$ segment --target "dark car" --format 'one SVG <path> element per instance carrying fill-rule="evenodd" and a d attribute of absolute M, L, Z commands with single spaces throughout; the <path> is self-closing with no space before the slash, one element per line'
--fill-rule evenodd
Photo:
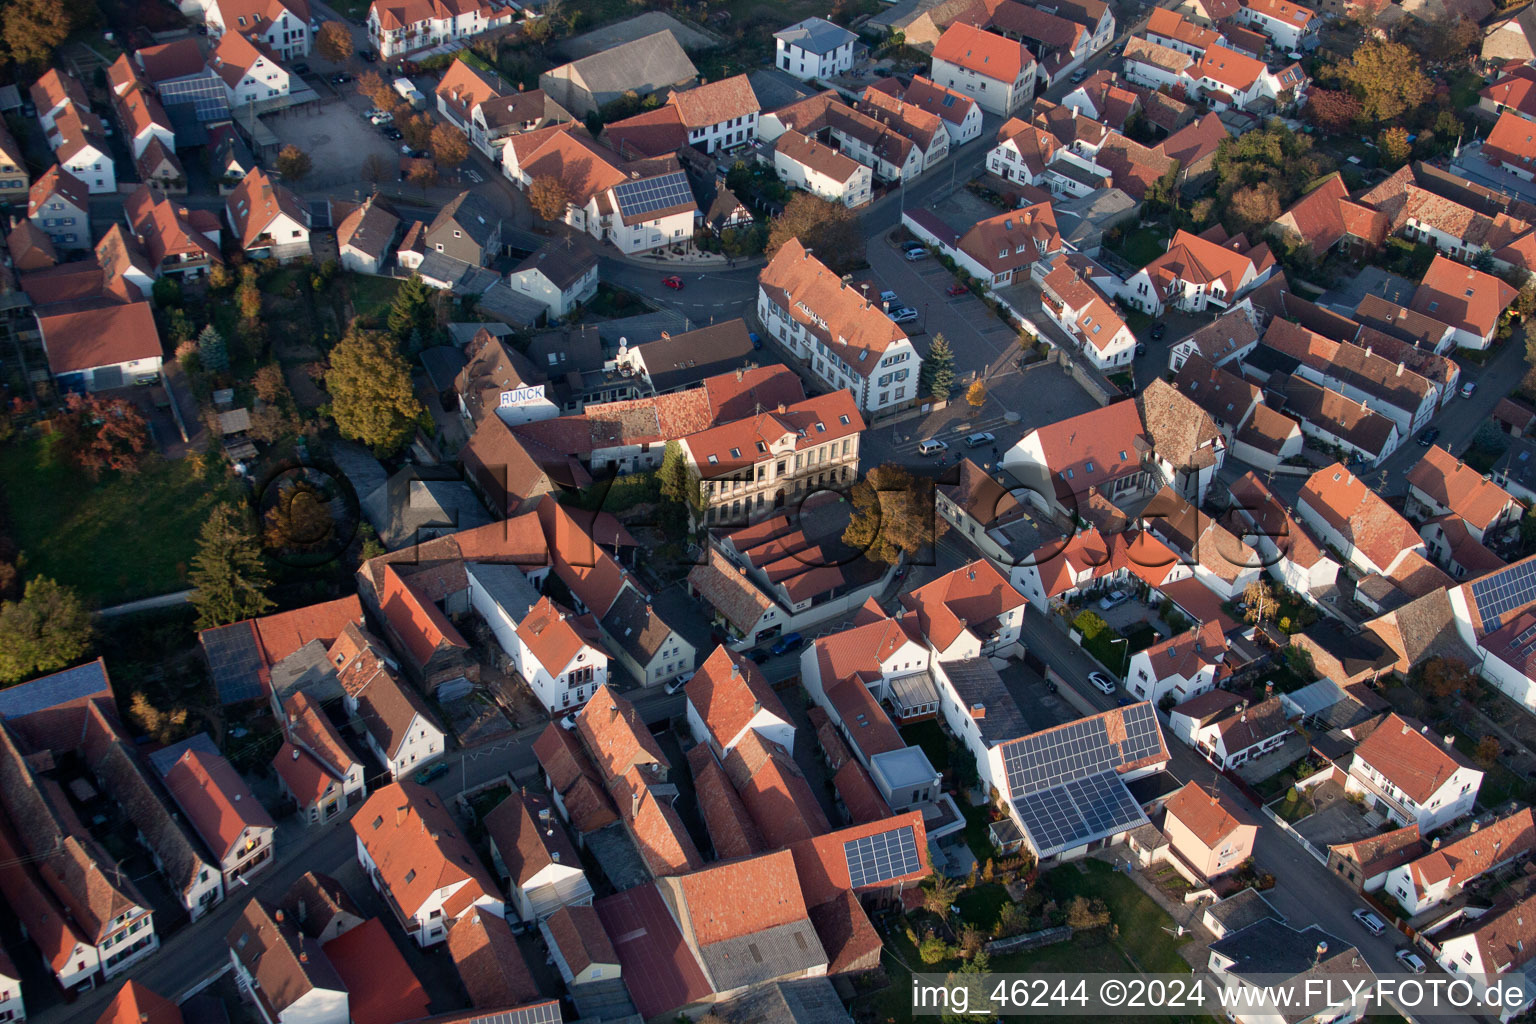
<path fill-rule="evenodd" d="M 301 76 L 309 73 L 310 69 L 307 63 L 300 62 L 292 65 L 290 69 L 292 73 L 297 74 Z"/>
<path fill-rule="evenodd" d="M 418 771 L 414 776 L 414 781 L 420 785 L 426 785 L 435 779 L 444 775 L 449 771 L 449 764 L 440 761 Z"/>
<path fill-rule="evenodd" d="M 1435 427 L 1429 427 L 1419 433 L 1417 439 L 1417 443 L 1423 447 L 1428 447 L 1434 444 L 1441 432 L 1439 428 Z"/>
<path fill-rule="evenodd" d="M 374 51 L 370 49 L 361 51 L 359 53 L 360 58 L 367 63 L 376 63 L 380 56 Z"/>
<path fill-rule="evenodd" d="M 402 131 L 392 125 L 382 128 L 382 134 L 392 141 L 400 141 L 403 137 Z"/>
<path fill-rule="evenodd" d="M 796 631 L 779 638 L 772 646 L 771 651 L 772 655 L 780 655 L 798 649 L 803 641 L 802 635 Z"/>
<path fill-rule="evenodd" d="M 756 664 L 762 664 L 767 661 L 770 656 L 769 650 L 758 648 L 750 652 L 749 657 L 752 662 Z"/>
<path fill-rule="evenodd" d="M 1149 333 L 1152 340 L 1161 340 L 1164 336 L 1166 332 L 1166 325 L 1161 322 L 1153 323 Z"/>
<path fill-rule="evenodd" d="M 1137 343 L 1135 347 L 1135 355 L 1139 357 L 1145 355 L 1147 351 L 1147 347 L 1145 343 Z"/>
<path fill-rule="evenodd" d="M 355 76 L 347 72 L 340 72 L 333 75 L 330 80 L 333 84 L 345 84 L 353 81 Z"/>

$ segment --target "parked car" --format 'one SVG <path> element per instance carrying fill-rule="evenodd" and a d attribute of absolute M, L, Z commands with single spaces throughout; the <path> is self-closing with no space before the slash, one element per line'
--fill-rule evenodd
<path fill-rule="evenodd" d="M 665 688 L 666 695 L 675 695 L 683 690 L 694 675 L 694 671 L 689 671 L 682 674 Z"/>
<path fill-rule="evenodd" d="M 803 641 L 802 635 L 796 631 L 780 637 L 770 648 L 771 654 L 776 655 L 784 654 L 799 648 Z"/>
<path fill-rule="evenodd" d="M 425 785 L 449 772 L 449 765 L 441 760 L 416 772 L 413 777 L 415 782 L 420 785 Z"/>
<path fill-rule="evenodd" d="M 1107 695 L 1114 695 L 1116 691 L 1115 685 L 1106 677 L 1101 673 L 1095 671 L 1088 674 L 1089 680 L 1094 687 Z"/>
<path fill-rule="evenodd" d="M 889 303 L 893 307 L 899 305 L 899 299 L 897 293 L 892 290 L 887 289 L 882 291 L 879 296 L 882 303 Z"/>
<path fill-rule="evenodd" d="M 946 294 L 952 297 L 964 295 L 968 293 L 970 289 L 958 282 L 948 285 L 946 290 Z"/>
<path fill-rule="evenodd" d="M 756 332 L 749 332 L 749 339 L 754 349 L 759 351 L 763 347 L 761 338 Z"/>
<path fill-rule="evenodd" d="M 919 315 L 918 311 L 911 307 L 901 307 L 891 313 L 890 317 L 893 323 L 899 324 L 912 322 L 918 319 Z"/>
<path fill-rule="evenodd" d="M 403 133 L 397 128 L 392 125 L 386 125 L 381 130 L 382 134 L 391 141 L 400 141 L 403 137 Z"/>
<path fill-rule="evenodd" d="M 903 251 L 921 250 L 925 249 L 924 243 L 914 240 L 910 240 L 902 244 Z"/>
<path fill-rule="evenodd" d="M 1165 336 L 1166 330 L 1166 325 L 1161 322 L 1157 322 L 1152 325 L 1149 333 L 1152 340 L 1160 340 Z"/>
<path fill-rule="evenodd" d="M 1475 381 L 1465 381 L 1460 388 L 1460 393 L 1463 398 L 1471 398 L 1477 390 L 1477 384 Z"/>
<path fill-rule="evenodd" d="M 1357 908 L 1351 913 L 1355 920 L 1374 935 L 1380 935 L 1384 933 L 1386 926 L 1378 916 L 1371 912 L 1363 909 Z"/>
<path fill-rule="evenodd" d="M 1440 435 L 1440 429 L 1436 427 L 1428 427 L 1419 433 L 1417 440 L 1418 444 L 1423 447 L 1428 447 L 1434 444 Z"/>
<path fill-rule="evenodd" d="M 307 63 L 302 62 L 291 65 L 290 69 L 291 73 L 302 76 L 308 74 L 310 69 Z"/>
<path fill-rule="evenodd" d="M 347 72 L 339 72 L 331 76 L 330 80 L 332 84 L 339 85 L 348 83 L 354 81 L 355 76 Z"/>
<path fill-rule="evenodd" d="M 1426 970 L 1426 965 L 1420 957 L 1409 949 L 1403 948 L 1395 952 L 1395 957 L 1406 969 L 1415 974 L 1423 974 Z"/>
<path fill-rule="evenodd" d="M 975 448 L 990 444 L 995 444 L 996 439 L 994 433 L 984 431 L 971 434 L 966 439 L 967 446 L 971 448 Z"/>
<path fill-rule="evenodd" d="M 1077 84 L 1083 82 L 1088 76 L 1088 70 L 1080 68 L 1071 75 L 1069 80 L 1071 84 Z"/>
<path fill-rule="evenodd" d="M 663 279 L 663 285 L 670 289 L 680 291 L 684 289 L 684 283 L 681 277 L 677 275 L 672 275 Z"/>
<path fill-rule="evenodd" d="M 755 664 L 762 664 L 768 660 L 770 653 L 767 649 L 758 648 L 751 651 L 748 658 Z"/>
<path fill-rule="evenodd" d="M 921 441 L 918 450 L 921 455 L 928 456 L 937 454 L 948 450 L 948 444 L 942 440 L 932 439 L 926 439 Z"/>
<path fill-rule="evenodd" d="M 1131 595 L 1128 591 L 1117 590 L 1113 590 L 1100 600 L 1099 607 L 1103 610 L 1109 610 L 1115 608 L 1129 599 Z"/>
<path fill-rule="evenodd" d="M 366 49 L 359 52 L 359 56 L 364 62 L 371 63 L 376 63 L 379 58 L 378 53 L 371 49 Z"/>
<path fill-rule="evenodd" d="M 394 119 L 392 114 L 382 110 L 372 114 L 367 119 L 376 126 L 381 126 L 393 123 Z"/>
<path fill-rule="evenodd" d="M 561 718 L 559 721 L 561 728 L 571 732 L 576 729 L 578 712 L 572 711 Z"/>
<path fill-rule="evenodd" d="M 1147 351 L 1147 347 L 1145 343 L 1138 342 L 1135 347 L 1135 354 L 1137 357 L 1144 356 Z"/>
<path fill-rule="evenodd" d="M 915 262 L 926 258 L 929 254 L 926 248 L 918 248 L 906 249 L 905 256 L 906 260 L 910 262 Z"/>

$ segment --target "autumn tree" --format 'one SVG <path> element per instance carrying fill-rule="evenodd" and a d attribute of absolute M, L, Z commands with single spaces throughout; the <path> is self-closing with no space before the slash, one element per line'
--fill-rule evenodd
<path fill-rule="evenodd" d="M 266 364 L 258 368 L 253 377 L 252 383 L 257 399 L 263 403 L 274 404 L 284 402 L 290 398 L 290 392 L 280 364 L 274 362 Z"/>
<path fill-rule="evenodd" d="M 975 409 L 979 409 L 984 406 L 987 398 L 987 388 L 983 380 L 977 379 L 969 387 L 966 394 L 966 402 Z"/>
<path fill-rule="evenodd" d="M 264 516 L 264 541 L 269 548 L 290 552 L 310 552 L 323 549 L 333 538 L 335 526 L 325 495 L 317 486 L 308 480 L 298 479 L 287 481 L 279 486 L 277 500 Z"/>
<path fill-rule="evenodd" d="M 1436 63 L 1458 63 L 1464 65 L 1468 62 L 1469 56 L 1479 49 L 1483 34 L 1478 24 L 1459 12 L 1446 9 L 1435 19 L 1423 25 L 1417 34 L 1418 48 L 1425 58 Z"/>
<path fill-rule="evenodd" d="M 1382 131 L 1378 138 L 1379 151 L 1385 164 L 1390 167 L 1396 167 L 1406 163 L 1411 154 L 1412 148 L 1409 130 L 1400 126 L 1392 126 Z"/>
<path fill-rule="evenodd" d="M 162 710 L 154 705 L 142 691 L 135 691 L 132 695 L 128 709 L 129 718 L 146 735 L 159 744 L 170 744 L 182 738 L 186 734 L 189 714 L 186 708 L 176 708 L 169 711 Z"/>
<path fill-rule="evenodd" d="M 1497 761 L 1502 752 L 1502 745 L 1495 736 L 1489 735 L 1483 737 L 1477 744 L 1474 751 L 1474 759 L 1485 768 L 1493 766 Z"/>
<path fill-rule="evenodd" d="M 927 881 L 922 890 L 923 906 L 930 912 L 946 920 L 951 912 L 951 908 L 960 892 L 960 887 L 955 881 L 939 873 L 934 873 Z"/>
<path fill-rule="evenodd" d="M 947 401 L 954 388 L 955 376 L 955 359 L 947 340 L 942 333 L 934 333 L 928 356 L 924 359 L 919 373 L 918 390 L 919 397 L 930 397 L 937 401 Z"/>
<path fill-rule="evenodd" d="M 797 192 L 790 200 L 782 213 L 771 222 L 767 250 L 770 257 L 791 239 L 798 239 L 804 247 L 811 250 L 814 257 L 836 273 L 846 273 L 864 263 L 865 238 L 856 215 L 841 203 L 832 203 L 805 192 Z"/>
<path fill-rule="evenodd" d="M 409 441 L 424 410 L 414 394 L 409 369 L 392 338 L 383 332 L 360 329 L 355 325 L 332 352 L 330 368 L 324 378 L 330 394 L 332 415 L 342 435 L 370 446 L 383 455 L 392 454 Z"/>
<path fill-rule="evenodd" d="M 429 146 L 433 128 L 433 123 L 430 117 L 423 113 L 419 113 L 401 120 L 397 125 L 406 144 L 416 150 L 424 150 Z"/>
<path fill-rule="evenodd" d="M 541 175 L 534 178 L 528 187 L 527 198 L 534 213 L 547 222 L 556 222 L 564 219 L 567 207 L 571 200 L 570 190 L 562 179 L 554 175 Z"/>
<path fill-rule="evenodd" d="M 378 72 L 368 71 L 361 75 L 357 81 L 358 92 L 367 98 L 379 109 L 393 112 L 400 98 L 389 83 Z"/>
<path fill-rule="evenodd" d="M 1227 206 L 1227 224 L 1234 233 L 1247 232 L 1266 227 L 1278 219 L 1282 212 L 1282 203 L 1278 190 L 1271 182 L 1263 181 L 1239 189 L 1232 194 Z"/>
<path fill-rule="evenodd" d="M 1401 43 L 1373 39 L 1365 41 L 1356 47 L 1349 59 L 1340 63 L 1337 68 L 1342 79 L 1350 84 L 1360 101 L 1362 114 L 1366 120 L 1377 124 L 1397 120 L 1421 105 L 1431 94 L 1434 85 L 1421 69 L 1422 62 L 1418 55 Z"/>
<path fill-rule="evenodd" d="M 421 159 L 413 162 L 407 176 L 410 183 L 420 188 L 424 191 L 437 183 L 439 175 L 436 166 L 429 160 Z"/>
<path fill-rule="evenodd" d="M 282 148 L 276 159 L 276 169 L 285 181 L 297 182 L 307 176 L 312 171 L 312 161 L 308 154 L 294 144 L 288 144 Z"/>
<path fill-rule="evenodd" d="M 521 30 L 524 37 L 529 41 L 537 45 L 542 46 L 549 41 L 553 33 L 552 25 L 548 17 L 540 17 L 527 20 L 522 23 Z"/>
<path fill-rule="evenodd" d="M 1361 103 L 1349 92 L 1316 87 L 1308 91 L 1303 114 L 1310 122 L 1327 132 L 1337 134 L 1348 130 L 1361 114 Z"/>
<path fill-rule="evenodd" d="M 252 322 L 259 320 L 261 313 L 261 293 L 259 285 L 259 270 L 255 264 L 247 263 L 242 267 L 240 282 L 236 290 L 236 301 L 243 319 Z"/>
<path fill-rule="evenodd" d="M 1245 618 L 1249 623 L 1261 625 L 1275 616 L 1279 605 L 1267 581 L 1260 579 L 1248 584 L 1244 591 L 1243 601 L 1246 605 Z M 1219 552 L 1216 557 L 1221 557 Z"/>
<path fill-rule="evenodd" d="M 436 161 L 443 166 L 454 167 L 463 162 L 469 155 L 468 143 L 464 133 L 445 122 L 436 125 L 430 132 L 430 147 Z"/>
<path fill-rule="evenodd" d="M 11 55 L 17 62 L 44 65 L 50 63 L 55 51 L 67 38 L 75 26 L 74 12 L 85 6 L 68 0 L 8 0 L 0 24 L 0 32 Z"/>
<path fill-rule="evenodd" d="M 1470 692 L 1476 686 L 1476 678 L 1465 663 L 1454 657 L 1436 656 L 1424 660 L 1416 669 L 1418 688 L 1426 696 L 1439 700 Z"/>
<path fill-rule="evenodd" d="M 1082 931 L 1105 927 L 1111 923 L 1111 914 L 1106 904 L 1100 899 L 1092 899 L 1082 896 L 1075 896 L 1067 906 L 1067 922 L 1075 931 Z"/>
<path fill-rule="evenodd" d="M 874 560 L 895 565 L 903 554 L 916 555 L 931 547 L 944 532 L 946 524 L 937 516 L 932 479 L 914 476 L 904 468 L 890 463 L 870 469 L 849 493 L 854 509 L 842 540 Z"/>
<path fill-rule="evenodd" d="M 198 611 L 197 629 L 205 629 L 261 615 L 274 606 L 266 594 L 271 585 L 264 556 L 258 544 L 252 516 L 246 506 L 224 503 L 215 508 L 201 530 L 189 577 L 193 587 L 190 602 Z"/>
<path fill-rule="evenodd" d="M 346 63 L 351 59 L 353 43 L 351 33 L 345 23 L 337 21 L 326 21 L 321 26 L 314 39 L 314 46 L 319 55 L 325 59 L 335 63 Z"/>
<path fill-rule="evenodd" d="M 1275 191 L 1282 206 L 1289 205 L 1305 186 L 1333 170 L 1333 162 L 1324 154 L 1315 150 L 1311 136 L 1293 131 L 1276 118 L 1259 130 L 1247 132 L 1237 138 L 1223 139 L 1219 146 L 1214 161 L 1217 179 L 1218 210 L 1242 188 L 1266 183 Z"/>
<path fill-rule="evenodd" d="M 0 601 L 0 683 L 15 683 L 39 674 L 61 669 L 80 659 L 89 651 L 92 640 L 90 613 L 73 590 L 47 577 L 38 576 L 27 582 L 21 601 Z"/>
<path fill-rule="evenodd" d="M 103 471 L 136 473 L 150 449 L 151 441 L 147 424 L 137 407 L 125 400 L 71 394 L 66 398 L 65 413 L 58 419 L 59 445 L 68 458 L 94 479 L 98 479 Z"/>

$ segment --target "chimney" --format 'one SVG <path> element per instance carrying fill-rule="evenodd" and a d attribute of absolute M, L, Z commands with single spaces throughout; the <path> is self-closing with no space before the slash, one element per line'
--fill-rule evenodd
<path fill-rule="evenodd" d="M 754 700 L 753 705 L 753 717 L 757 714 L 762 710 L 762 706 L 760 701 Z"/>
<path fill-rule="evenodd" d="M 297 761 L 301 755 L 299 751 L 296 747 L 292 752 L 292 760 Z"/>
<path fill-rule="evenodd" d="M 1448 734 L 1443 737 L 1443 742 L 1446 749 L 1452 748 L 1454 744 L 1454 736 L 1449 734 Z"/>
<path fill-rule="evenodd" d="M 972 718 L 977 720 L 984 719 L 986 714 L 986 708 L 984 703 L 978 702 L 970 705 L 970 713 Z"/>
<path fill-rule="evenodd" d="M 1403 374 L 1405 367 L 1405 363 L 1400 361 L 1397 367 L 1396 376 L 1400 376 Z"/>
<path fill-rule="evenodd" d="M 1437 850 L 1440 848 L 1441 842 L 1440 838 L 1437 837 L 1432 840 L 1431 846 L 1432 850 Z"/>
<path fill-rule="evenodd" d="M 731 667 L 731 677 L 736 678 L 740 676 L 740 668 L 739 664 L 733 661 Z"/>
<path fill-rule="evenodd" d="M 639 792 L 637 791 L 632 793 L 631 814 L 632 818 L 637 817 L 640 800 Z"/>
<path fill-rule="evenodd" d="M 395 823 L 396 827 L 401 826 L 405 821 L 408 811 L 408 806 L 403 805 L 396 808 Z"/>
<path fill-rule="evenodd" d="M 1471 824 L 1470 829 L 1470 833 L 1475 833 L 1479 830 L 1480 824 L 1478 821 L 1474 820 Z"/>
<path fill-rule="evenodd" d="M 299 959 L 301 963 L 307 963 L 308 959 L 307 952 L 301 950 L 299 954 Z"/>
<path fill-rule="evenodd" d="M 301 925 L 307 920 L 307 903 L 305 898 L 301 896 L 298 900 L 296 908 L 298 921 Z"/>

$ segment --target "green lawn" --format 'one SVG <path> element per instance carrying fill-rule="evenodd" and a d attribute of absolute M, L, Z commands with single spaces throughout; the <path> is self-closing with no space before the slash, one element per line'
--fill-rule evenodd
<path fill-rule="evenodd" d="M 1133 267 L 1142 267 L 1163 255 L 1166 249 L 1166 232 L 1156 227 L 1141 227 L 1127 233 L 1121 240 L 1118 247 L 1119 254 Z"/>
<path fill-rule="evenodd" d="M 11 534 L 26 558 L 26 576 L 45 575 L 77 589 L 85 598 L 105 606 L 182 589 L 201 526 L 214 506 L 234 495 L 220 477 L 198 478 L 192 460 L 151 459 L 137 476 L 108 474 L 95 483 L 74 467 L 50 461 L 40 441 L 19 439 L 0 448 L 0 493 L 4 498 Z"/>
<path fill-rule="evenodd" d="M 348 273 L 345 277 L 347 289 L 357 316 L 381 319 L 386 316 L 401 282 L 392 278 Z"/>
<path fill-rule="evenodd" d="M 1003 905 L 1009 902 L 1007 890 L 1001 883 L 980 883 L 975 888 L 967 890 L 958 897 L 956 904 L 960 909 L 960 916 L 964 922 L 975 926 L 985 933 L 990 933 L 993 927 L 997 924 Z"/>
<path fill-rule="evenodd" d="M 1080 863 L 1087 871 L 1080 871 L 1077 863 L 1058 867 L 1044 876 L 1043 881 L 1059 904 L 1079 895 L 1103 900 L 1110 909 L 1113 921 L 1119 928 L 1118 943 L 1131 956 L 1142 971 L 1153 973 L 1188 973 L 1189 967 L 1176 950 L 1189 939 L 1176 939 L 1163 928 L 1173 925 L 1170 916 L 1128 877 L 1103 861 L 1087 860 Z"/>

